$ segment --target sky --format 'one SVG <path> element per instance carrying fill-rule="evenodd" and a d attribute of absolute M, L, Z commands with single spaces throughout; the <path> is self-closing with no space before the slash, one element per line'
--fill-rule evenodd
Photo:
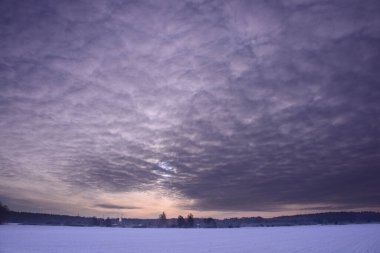
<path fill-rule="evenodd" d="M 210 1 L 206 0 L 178 1 L 106 1 L 0 0 L 0 200 L 13 210 L 51 213 L 122 217 L 155 218 L 164 210 L 170 218 L 192 212 L 197 217 L 274 216 L 310 212 L 380 210 L 380 3 L 376 0 L 346 0 Z"/>

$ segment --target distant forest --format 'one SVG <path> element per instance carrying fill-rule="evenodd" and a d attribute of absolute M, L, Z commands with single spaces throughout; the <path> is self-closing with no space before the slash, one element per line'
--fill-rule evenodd
<path fill-rule="evenodd" d="M 147 228 L 224 228 L 281 226 L 306 225 L 330 225 L 334 224 L 338 225 L 351 224 L 376 223 L 380 223 L 380 213 L 376 212 L 332 212 L 311 214 L 287 216 L 283 216 L 271 218 L 253 217 L 218 219 L 210 218 L 197 218 L 190 214 L 186 217 L 180 216 L 177 218 L 167 218 L 165 213 L 159 214 L 157 219 L 109 218 L 86 217 L 38 213 L 18 212 L 9 210 L 7 207 L 0 204 L 0 223 L 14 223 L 26 225 L 52 225 L 75 226 L 93 226 L 116 227 Z"/>

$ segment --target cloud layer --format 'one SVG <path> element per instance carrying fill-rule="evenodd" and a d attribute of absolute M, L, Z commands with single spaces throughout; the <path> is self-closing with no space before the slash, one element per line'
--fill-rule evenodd
<path fill-rule="evenodd" d="M 39 184 L 38 192 L 54 187 L 51 198 L 69 199 L 70 194 L 156 191 L 186 200 L 181 208 L 209 211 L 267 211 L 284 210 L 288 206 L 325 206 L 329 209 L 379 208 L 380 204 L 380 82 L 379 66 L 380 58 L 380 6 L 378 1 L 308 1 L 294 0 L 272 1 L 9 1 L 0 3 L 0 186 L 0 196 L 7 199 L 34 198 L 36 202 L 47 198 L 39 196 L 25 197 L 22 192 L 31 190 L 31 183 Z M 89 206 L 112 208 L 131 208 L 120 204 L 105 204 L 95 199 Z"/>

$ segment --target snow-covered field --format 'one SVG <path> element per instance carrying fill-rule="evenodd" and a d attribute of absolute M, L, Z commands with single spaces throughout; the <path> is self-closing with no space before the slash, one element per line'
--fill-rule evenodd
<path fill-rule="evenodd" d="M 367 225 L 310 226 L 257 228 L 221 229 L 148 229 L 71 227 L 37 226 L 7 225 L 0 226 L 0 253 L 21 253 L 25 252 L 52 253 L 60 252 L 64 253 L 83 252 L 102 252 L 113 253 L 126 252 L 130 253 L 137 252 L 147 253 L 152 252 L 162 252 L 166 253 L 175 252 L 229 252 L 255 252 L 262 253 L 275 252 L 326 253 L 330 252 L 339 253 L 371 253 L 380 252 L 380 224 L 371 224 Z"/>

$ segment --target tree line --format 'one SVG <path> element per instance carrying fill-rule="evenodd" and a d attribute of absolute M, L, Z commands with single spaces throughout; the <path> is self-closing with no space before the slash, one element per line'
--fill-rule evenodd
<path fill-rule="evenodd" d="M 195 226 L 194 222 L 194 218 L 193 214 L 189 213 L 186 219 L 181 215 L 179 215 L 176 221 L 177 225 L 177 227 L 182 228 L 191 228 Z M 166 216 L 165 212 L 164 212 L 159 215 L 159 223 L 160 227 L 167 227 L 168 225 L 168 220 Z"/>
<path fill-rule="evenodd" d="M 217 228 L 255 227 L 260 226 L 280 226 L 328 224 L 352 224 L 375 223 L 380 223 L 380 213 L 376 212 L 334 212 L 298 215 L 269 218 L 255 217 L 218 219 L 208 218 L 195 218 L 193 214 L 189 213 L 186 217 L 180 215 L 176 218 L 168 219 L 165 212 L 161 213 L 156 219 L 112 218 L 106 218 L 88 217 L 50 214 L 42 213 L 33 213 L 12 211 L 5 205 L 0 203 L 0 223 L 14 223 L 34 225 L 54 225 L 77 226 L 98 226 L 109 227 L 154 228 Z"/>
<path fill-rule="evenodd" d="M 216 221 L 213 218 L 209 217 L 210 218 L 197 219 L 198 222 L 196 224 L 196 219 L 195 219 L 193 214 L 189 213 L 186 218 L 181 215 L 178 216 L 175 223 L 171 222 L 169 225 L 169 220 L 168 220 L 165 212 L 164 212 L 160 214 L 158 218 L 159 222 L 159 227 L 168 227 L 189 228 L 200 227 L 209 228 L 213 228 L 217 227 Z"/>

